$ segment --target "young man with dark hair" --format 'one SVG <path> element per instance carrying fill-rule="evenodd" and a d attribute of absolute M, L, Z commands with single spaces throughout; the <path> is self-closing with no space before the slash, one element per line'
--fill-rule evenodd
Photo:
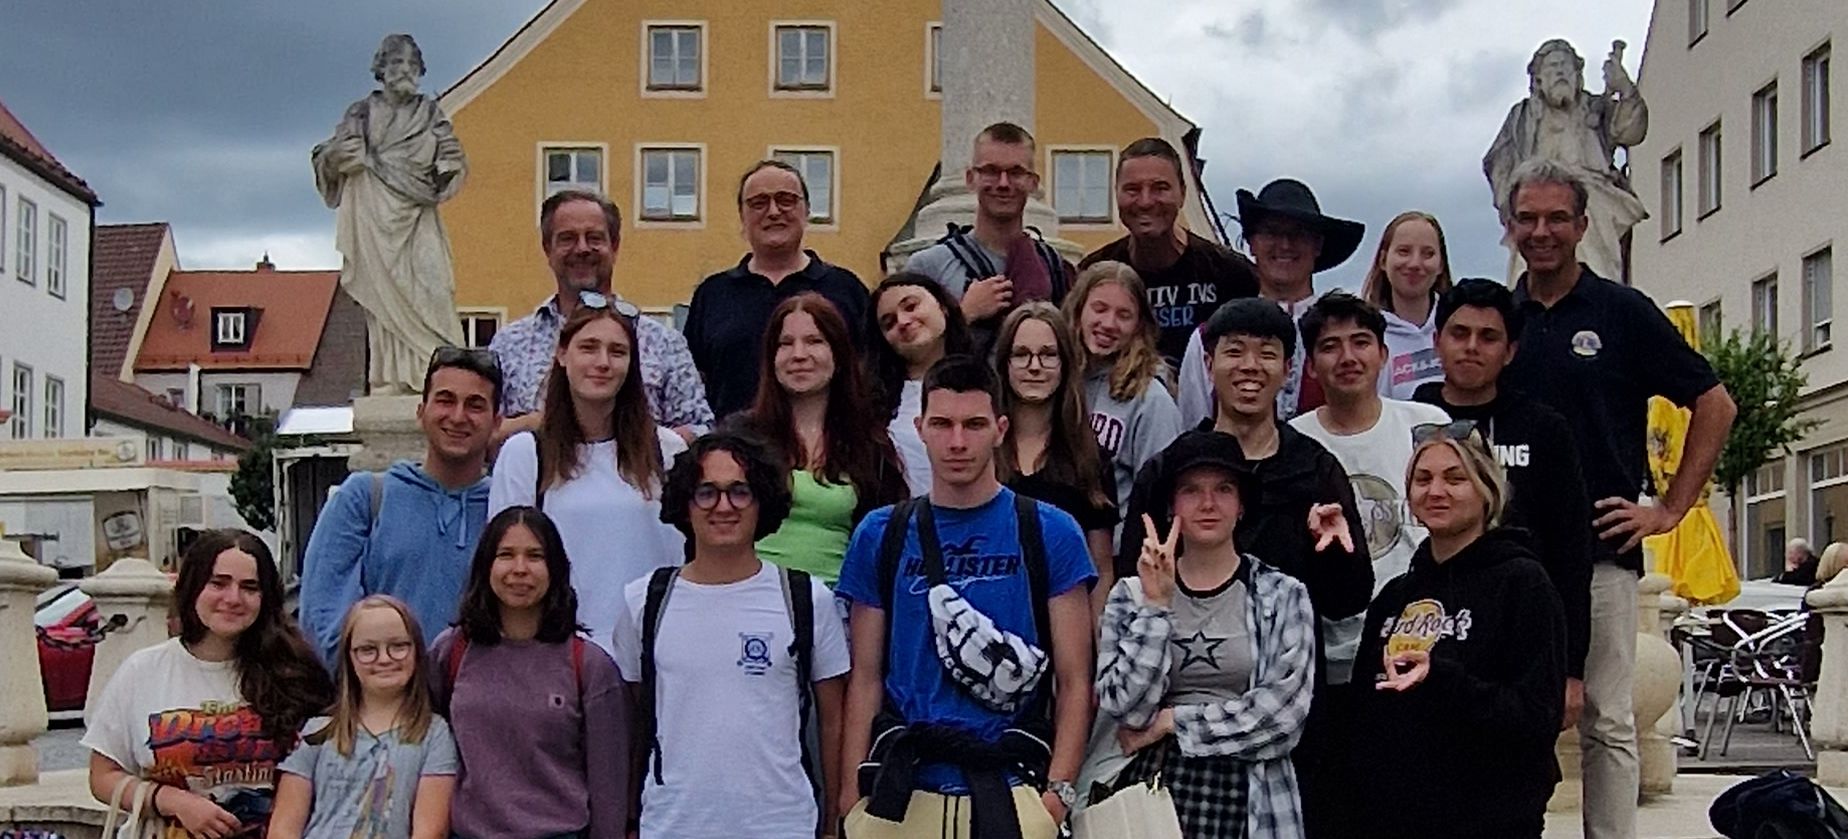
<path fill-rule="evenodd" d="M 1322 406 L 1292 419 L 1289 425 L 1325 446 L 1340 462 L 1350 479 L 1365 528 L 1375 591 L 1408 569 L 1412 555 L 1426 536 L 1425 529 L 1411 517 L 1406 499 L 1406 473 L 1413 450 L 1412 430 L 1420 425 L 1448 423 L 1450 416 L 1430 405 L 1381 397 L 1376 383 L 1387 358 L 1384 315 L 1373 305 L 1352 294 L 1339 290 L 1324 295 L 1302 316 L 1298 327 L 1306 344 L 1309 372 L 1319 383 L 1326 399 Z"/>
<path fill-rule="evenodd" d="M 1078 795 L 1074 786 L 1091 720 L 1092 616 L 1088 588 L 1096 579 L 1079 525 L 1062 510 L 1015 494 L 997 481 L 994 463 L 1008 421 L 1000 408 L 1000 387 L 992 367 L 972 357 L 952 356 L 936 364 L 923 379 L 923 408 L 917 424 L 932 463 L 933 486 L 928 495 L 870 513 L 855 531 L 837 589 L 850 601 L 853 654 L 841 764 L 860 771 L 844 780 L 840 805 L 846 812 L 846 834 L 857 839 L 903 839 L 952 835 L 1004 839 L 1052 839 Z"/>
<path fill-rule="evenodd" d="M 1256 296 L 1258 289 L 1254 267 L 1247 257 L 1182 227 L 1178 223 L 1188 199 L 1187 165 L 1172 144 L 1159 137 L 1144 137 L 1129 144 L 1118 155 L 1115 197 L 1120 220 L 1128 234 L 1083 257 L 1080 268 L 1105 260 L 1123 262 L 1134 268 L 1145 284 L 1149 305 L 1161 330 L 1157 345 L 1171 368 L 1178 366 L 1190 334 L 1202 325 L 1221 304 L 1233 299 Z"/>
<path fill-rule="evenodd" d="M 801 571 L 784 571 L 758 558 L 754 542 L 777 530 L 791 509 L 786 467 L 765 443 L 733 431 L 720 431 L 698 438 L 678 457 L 663 481 L 661 519 L 685 533 L 691 556 L 684 567 L 661 569 L 628 585 L 614 637 L 618 668 L 635 691 L 645 750 L 638 836 L 666 839 L 730 839 L 741 835 L 810 836 L 832 832 L 839 767 L 831 760 L 840 745 L 841 713 L 849 656 L 842 623 L 826 586 Z"/>
<path fill-rule="evenodd" d="M 325 662 L 333 663 L 347 609 L 367 595 L 386 594 L 407 602 L 424 630 L 427 644 L 455 619 L 479 535 L 486 523 L 489 488 L 486 465 L 488 447 L 500 421 L 501 371 L 488 351 L 440 347 L 428 362 L 417 418 L 427 442 L 422 462 L 400 460 L 384 472 L 355 472 L 340 485 L 317 519 L 304 554 L 300 598 L 300 622 Z"/>

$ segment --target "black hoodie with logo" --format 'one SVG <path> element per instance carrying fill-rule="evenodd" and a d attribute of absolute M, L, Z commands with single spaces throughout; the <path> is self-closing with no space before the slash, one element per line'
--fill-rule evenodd
<path fill-rule="evenodd" d="M 1369 609 L 1352 684 L 1354 704 L 1349 734 L 1355 813 L 1369 837 L 1540 837 L 1546 804 L 1560 778 L 1553 749 L 1563 711 L 1565 639 L 1563 609 L 1525 534 L 1508 528 L 1489 532 L 1443 563 L 1434 561 L 1429 539 L 1416 552 L 1408 572 L 1386 584 Z M 1402 692 L 1376 688 L 1384 669 L 1383 654 L 1390 645 L 1393 650 L 1424 649 L 1430 653 L 1430 669 L 1423 681 Z"/>

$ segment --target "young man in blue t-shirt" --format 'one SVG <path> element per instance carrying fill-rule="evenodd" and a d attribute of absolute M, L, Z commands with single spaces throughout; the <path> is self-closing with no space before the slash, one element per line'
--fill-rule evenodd
<path fill-rule="evenodd" d="M 1021 500 L 999 483 L 993 464 L 1008 421 L 999 409 L 999 385 L 991 368 L 972 358 L 954 357 L 938 363 L 923 379 L 923 410 L 916 421 L 930 458 L 934 481 L 928 497 L 873 511 L 858 527 L 847 552 L 837 591 L 853 602 L 850 630 L 853 662 L 845 715 L 842 806 L 849 835 L 861 839 L 978 835 L 988 839 L 1051 839 L 1077 796 L 1072 783 L 1079 769 L 1090 722 L 1092 628 L 1088 589 L 1096 579 L 1082 532 L 1071 516 L 1043 503 Z M 901 527 L 889 542 L 885 531 L 896 515 Z"/>

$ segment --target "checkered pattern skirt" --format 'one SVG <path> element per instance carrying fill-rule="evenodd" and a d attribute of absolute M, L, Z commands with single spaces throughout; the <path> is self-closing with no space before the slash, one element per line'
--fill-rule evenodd
<path fill-rule="evenodd" d="M 1161 783 L 1173 796 L 1183 835 L 1186 839 L 1246 839 L 1248 783 L 1246 765 L 1233 757 L 1189 757 L 1181 754 L 1177 743 L 1171 736 L 1158 745 L 1141 750 L 1118 777 L 1117 787 L 1144 782 L 1159 775 Z"/>

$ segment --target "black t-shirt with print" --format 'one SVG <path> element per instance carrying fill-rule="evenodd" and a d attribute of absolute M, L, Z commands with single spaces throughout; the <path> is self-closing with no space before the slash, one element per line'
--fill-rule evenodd
<path fill-rule="evenodd" d="M 1159 270 L 1143 270 L 1131 261 L 1129 237 L 1118 239 L 1087 255 L 1080 264 L 1080 269 L 1103 260 L 1120 261 L 1135 267 L 1147 290 L 1149 304 L 1160 331 L 1157 345 L 1171 368 L 1177 368 L 1191 333 L 1202 325 L 1222 303 L 1233 299 L 1256 296 L 1258 289 L 1254 266 L 1246 257 L 1204 237 L 1188 232 L 1186 248 L 1174 264 Z"/>

